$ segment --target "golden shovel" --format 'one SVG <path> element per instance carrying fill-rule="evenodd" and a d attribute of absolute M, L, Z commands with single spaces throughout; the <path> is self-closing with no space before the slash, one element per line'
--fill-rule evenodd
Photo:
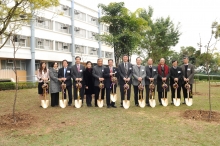
<path fill-rule="evenodd" d="M 167 87 L 168 87 L 166 83 L 164 81 L 162 87 L 164 91 L 163 92 L 163 98 L 161 100 L 163 106 L 167 106 L 168 104 L 168 100 L 165 96 L 165 92 Z"/>
<path fill-rule="evenodd" d="M 49 100 L 46 99 L 47 94 L 48 84 L 47 85 L 45 81 L 44 84 L 42 86 L 43 90 L 43 94 L 44 100 L 41 100 L 41 105 L 43 108 L 47 108 L 49 105 Z"/>
<path fill-rule="evenodd" d="M 104 106 L 104 102 L 102 98 L 101 100 L 102 92 L 103 87 L 104 89 L 104 85 L 102 81 L 100 81 L 99 88 L 100 88 L 100 92 L 99 99 L 97 101 L 98 107 L 101 108 Z"/>
<path fill-rule="evenodd" d="M 63 99 L 59 100 L 59 104 L 61 108 L 65 108 L 67 105 L 67 101 L 68 103 L 67 99 L 64 99 L 64 91 L 66 88 L 66 83 L 65 85 L 63 81 L 61 85 L 62 91 L 62 98 Z"/>
<path fill-rule="evenodd" d="M 190 83 L 189 85 L 188 80 L 185 85 L 185 87 L 187 90 L 187 99 L 185 99 L 185 102 L 187 106 L 192 106 L 193 102 L 193 100 L 194 99 L 190 98 L 189 97 L 191 93 L 190 88 Z"/>
<path fill-rule="evenodd" d="M 110 94 L 110 97 L 112 102 L 116 102 L 117 98 L 117 95 L 114 91 L 115 90 L 114 87 L 116 83 L 117 85 L 117 78 L 113 76 L 112 79 L 113 88 L 113 93 Z"/>
<path fill-rule="evenodd" d="M 139 98 L 138 102 L 140 107 L 143 108 L 146 106 L 145 99 L 144 101 L 142 93 L 144 89 L 144 86 L 140 83 L 138 87 L 139 93 L 140 100 Z"/>
<path fill-rule="evenodd" d="M 78 80 L 76 84 L 77 90 L 77 99 L 75 101 L 75 107 L 77 108 L 81 108 L 82 104 L 82 101 L 80 95 L 80 89 L 82 86 L 82 85 L 79 80 Z"/>
<path fill-rule="evenodd" d="M 173 104 L 176 106 L 180 106 L 180 99 L 179 97 L 178 99 L 176 95 L 174 99 L 173 97 Z M 179 87 L 177 82 L 176 80 L 174 84 L 173 85 L 174 90 L 175 88 L 175 94 L 177 91 L 178 86 Z"/>
<path fill-rule="evenodd" d="M 149 94 L 149 103 L 152 108 L 154 108 L 156 106 L 156 102 L 154 96 L 155 96 L 154 89 L 155 87 L 153 81 L 151 81 L 151 84 L 149 86 L 150 91 Z"/>
<path fill-rule="evenodd" d="M 127 109 L 130 107 L 130 100 L 127 100 L 127 91 L 129 88 L 129 84 L 128 86 L 127 82 L 125 82 L 124 89 L 125 93 L 123 102 L 123 106 L 126 110 Z"/>

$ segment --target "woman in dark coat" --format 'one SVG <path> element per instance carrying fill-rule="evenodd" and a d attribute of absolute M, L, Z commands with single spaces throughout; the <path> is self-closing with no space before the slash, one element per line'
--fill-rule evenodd
<path fill-rule="evenodd" d="M 92 99 L 92 94 L 94 94 L 94 78 L 92 74 L 93 69 L 92 68 L 92 64 L 89 60 L 86 64 L 86 69 L 84 73 L 85 90 L 86 98 L 86 102 L 88 107 L 89 107 L 93 106 L 91 105 Z"/>

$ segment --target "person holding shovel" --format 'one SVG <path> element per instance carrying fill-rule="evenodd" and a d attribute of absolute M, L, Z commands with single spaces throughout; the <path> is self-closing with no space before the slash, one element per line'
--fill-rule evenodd
<path fill-rule="evenodd" d="M 42 85 L 46 82 L 48 85 L 49 77 L 49 71 L 46 66 L 46 63 L 45 62 L 41 62 L 40 65 L 40 66 L 37 72 L 38 86 L 38 91 L 40 102 L 44 99 L 43 96 L 43 90 Z M 48 88 L 46 92 L 47 92 L 48 94 L 49 90 Z"/>
<path fill-rule="evenodd" d="M 169 67 L 165 64 L 165 60 L 166 59 L 162 58 L 161 57 L 160 62 L 158 65 L 158 71 L 157 82 L 157 86 L 158 98 L 160 105 L 162 105 L 161 98 L 167 98 L 167 93 L 169 90 L 169 78 L 170 74 Z M 165 85 L 166 83 L 166 87 L 163 88 L 162 86 L 163 84 Z M 165 92 L 164 90 L 165 88 Z"/>
<path fill-rule="evenodd" d="M 139 106 L 138 101 L 139 94 L 141 94 L 142 94 L 142 97 L 143 99 L 143 90 L 141 91 L 139 92 L 139 90 L 138 86 L 140 85 L 144 87 L 145 85 L 145 81 L 146 73 L 145 68 L 142 64 L 141 66 L 142 61 L 140 57 L 137 57 L 136 60 L 137 65 L 134 65 L 133 68 L 133 77 L 132 81 L 134 92 L 134 97 L 135 105 L 138 106 Z M 139 93 L 141 92 L 142 92 L 142 93 Z"/>

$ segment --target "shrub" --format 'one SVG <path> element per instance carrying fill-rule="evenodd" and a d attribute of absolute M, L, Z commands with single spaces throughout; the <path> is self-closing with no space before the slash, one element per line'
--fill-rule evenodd
<path fill-rule="evenodd" d="M 37 82 L 32 83 L 34 82 L 19 82 L 18 85 L 18 89 L 25 89 L 36 88 L 38 84 Z M 15 83 L 13 82 L 0 82 L 0 90 L 14 90 L 15 88 Z"/>

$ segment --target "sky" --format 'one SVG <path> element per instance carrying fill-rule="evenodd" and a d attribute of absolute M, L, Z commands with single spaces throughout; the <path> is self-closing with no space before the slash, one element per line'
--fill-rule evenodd
<path fill-rule="evenodd" d="M 170 16 L 171 20 L 176 24 L 180 23 L 180 31 L 182 34 L 179 39 L 179 43 L 174 47 L 172 49 L 179 51 L 181 46 L 192 46 L 199 50 L 197 43 L 199 43 L 201 38 L 201 42 L 204 47 L 207 44 L 210 38 L 211 34 L 211 25 L 214 20 L 220 23 L 220 0 L 74 0 L 77 2 L 86 6 L 94 9 L 98 9 L 97 5 L 100 3 L 107 4 L 111 2 L 124 2 L 126 7 L 130 10 L 134 11 L 139 8 L 143 8 L 147 9 L 150 5 L 154 10 L 153 19 L 161 17 L 166 17 Z M 217 46 L 218 50 L 216 51 L 220 52 L 220 41 Z M 202 48 L 202 52 L 204 52 L 206 48 Z"/>

